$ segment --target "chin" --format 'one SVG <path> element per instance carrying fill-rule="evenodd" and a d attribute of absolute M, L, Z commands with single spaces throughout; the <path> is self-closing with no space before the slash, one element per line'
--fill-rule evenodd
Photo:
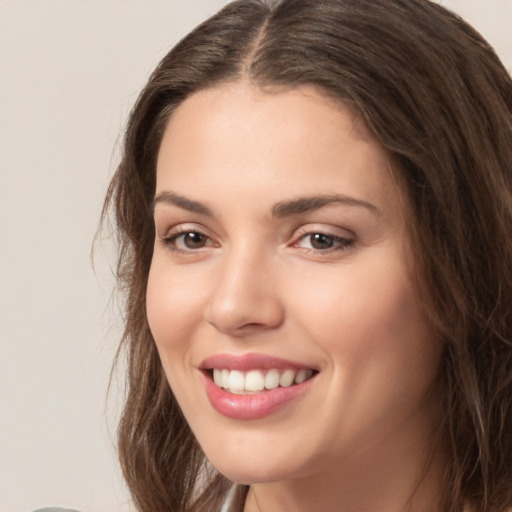
<path fill-rule="evenodd" d="M 223 461 L 218 464 L 213 464 L 216 469 L 228 479 L 236 483 L 248 485 L 258 483 L 264 483 L 285 480 L 289 473 L 289 471 L 284 471 L 281 469 L 275 468 L 275 464 L 272 464 L 272 467 L 265 466 L 255 467 L 244 464 L 239 462 L 234 464 L 230 464 Z"/>
<path fill-rule="evenodd" d="M 306 461 L 294 459 L 293 454 L 283 452 L 279 453 L 274 449 L 267 449 L 269 450 L 255 448 L 247 449 L 233 446 L 233 449 L 227 449 L 215 450 L 215 453 L 211 453 L 205 452 L 208 459 L 213 466 L 222 474 L 232 481 L 242 484 L 249 484 L 280 481 L 288 479 L 300 475 L 303 471 Z"/>

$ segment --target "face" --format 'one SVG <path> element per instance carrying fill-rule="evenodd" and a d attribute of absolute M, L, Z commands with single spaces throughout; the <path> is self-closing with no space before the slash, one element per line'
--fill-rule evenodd
<path fill-rule="evenodd" d="M 280 481 L 334 470 L 362 457 L 383 456 L 391 446 L 393 453 L 415 453 L 428 439 L 432 409 L 429 392 L 435 384 L 441 349 L 424 319 L 414 293 L 401 198 L 384 151 L 350 110 L 307 88 L 268 94 L 242 82 L 220 86 L 193 94 L 177 108 L 166 129 L 158 157 L 155 208 L 156 239 L 147 292 L 147 316 L 168 381 L 196 438 L 214 467 L 236 482 Z"/>

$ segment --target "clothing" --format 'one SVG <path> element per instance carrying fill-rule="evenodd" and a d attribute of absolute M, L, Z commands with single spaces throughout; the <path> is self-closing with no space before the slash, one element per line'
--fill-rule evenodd
<path fill-rule="evenodd" d="M 238 484 L 234 483 L 227 494 L 225 500 L 223 504 L 220 512 L 229 512 L 229 509 L 232 504 L 236 491 Z"/>
<path fill-rule="evenodd" d="M 31 511 L 33 512 L 79 512 L 78 510 L 58 507 L 45 507 L 47 508 L 42 508 Z"/>
<path fill-rule="evenodd" d="M 229 508 L 234 497 L 237 485 L 233 484 L 232 488 L 231 488 L 226 497 L 226 499 L 222 506 L 221 512 L 228 512 Z M 40 508 L 30 512 L 80 512 L 75 509 L 64 508 L 58 507 L 46 507 L 44 508 Z"/>

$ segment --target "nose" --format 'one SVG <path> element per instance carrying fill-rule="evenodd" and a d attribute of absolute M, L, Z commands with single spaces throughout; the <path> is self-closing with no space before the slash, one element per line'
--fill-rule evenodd
<path fill-rule="evenodd" d="M 241 337 L 279 327 L 284 320 L 285 314 L 284 305 L 280 299 L 277 289 L 277 283 L 272 270 L 272 263 L 255 253 L 249 251 L 233 252 L 217 267 L 218 273 L 214 288 L 206 309 L 206 320 L 219 331 L 234 337 Z"/>

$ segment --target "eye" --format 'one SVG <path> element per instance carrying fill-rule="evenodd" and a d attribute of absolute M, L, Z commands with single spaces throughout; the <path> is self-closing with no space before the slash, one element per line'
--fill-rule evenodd
<path fill-rule="evenodd" d="M 213 241 L 206 235 L 198 231 L 190 230 L 181 230 L 173 233 L 172 232 L 162 239 L 162 243 L 167 247 L 177 252 L 185 252 L 196 251 L 214 245 Z"/>
<path fill-rule="evenodd" d="M 207 242 L 207 237 L 201 233 L 197 232 L 186 232 L 188 233 L 183 233 L 179 235 L 175 238 L 175 243 L 181 245 L 182 245 L 188 249 L 198 249 L 206 246 Z"/>
<path fill-rule="evenodd" d="M 308 233 L 300 237 L 294 245 L 301 248 L 317 251 L 328 252 L 347 249 L 353 244 L 353 240 L 334 235 L 317 232 L 313 233 Z"/>

